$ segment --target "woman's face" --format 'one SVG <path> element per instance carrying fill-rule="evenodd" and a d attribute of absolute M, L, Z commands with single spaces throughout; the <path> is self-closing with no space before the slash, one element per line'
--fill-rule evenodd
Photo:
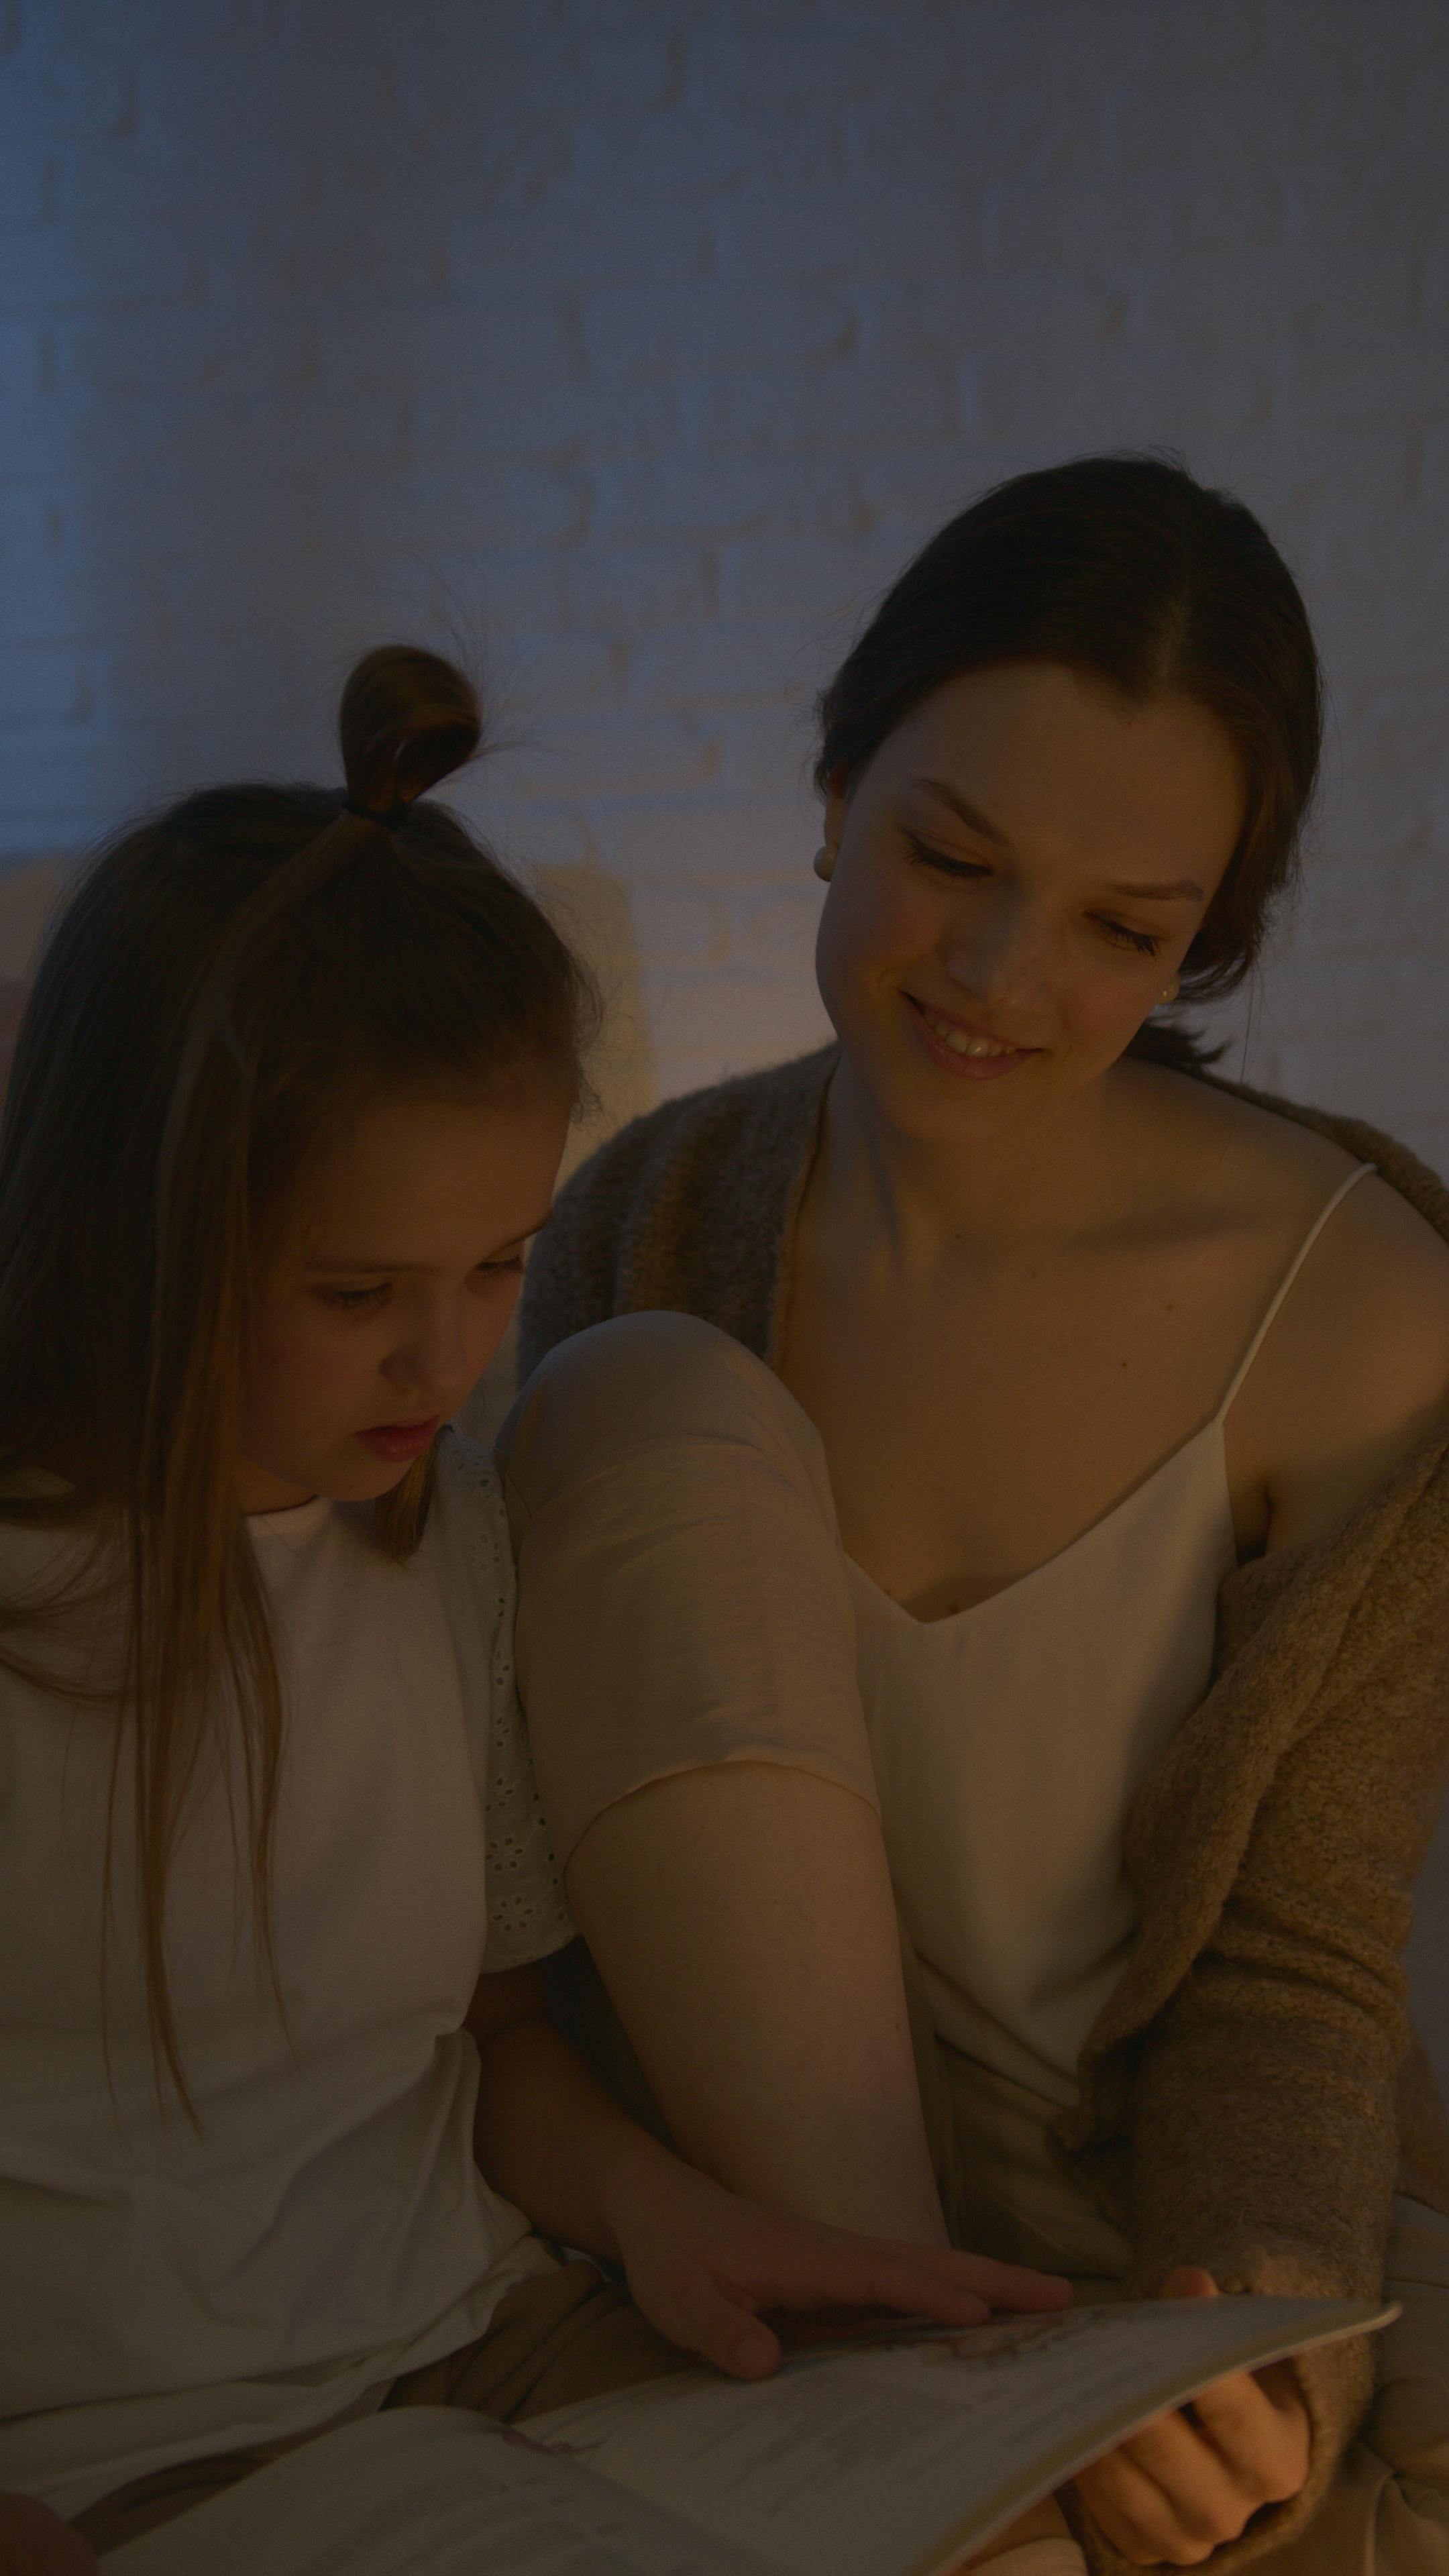
<path fill-rule="evenodd" d="M 855 1072 L 890 1124 L 924 1141 L 979 1134 L 1080 1090 L 1114 1063 L 1165 993 L 1228 865 L 1242 825 L 1243 781 L 1236 751 L 1217 721 L 1194 701 L 1174 693 L 1137 705 L 1057 664 L 998 665 L 947 682 L 896 727 L 849 790 L 827 797 L 826 844 L 835 860 L 816 959 L 822 996 Z"/>

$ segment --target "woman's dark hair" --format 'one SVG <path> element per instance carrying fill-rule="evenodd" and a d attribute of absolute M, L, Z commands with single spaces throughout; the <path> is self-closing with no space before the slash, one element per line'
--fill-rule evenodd
<path fill-rule="evenodd" d="M 338 716 L 346 789 L 245 784 L 207 789 L 113 838 L 51 931 L 18 1035 L 0 1129 L 0 1526 L 18 1520 L 101 1531 L 120 1566 L 125 1647 L 116 1680 L 79 1695 L 112 1706 L 117 1760 L 128 1742 L 143 1946 L 157 2056 L 185 2092 L 166 1974 L 165 1889 L 185 1803 L 219 1705 L 241 1732 L 254 1889 L 263 1926 L 282 1743 L 281 1685 L 262 1590 L 239 1507 L 237 1467 L 254 1289 L 319 1157 L 369 1103 L 408 1097 L 487 1099 L 540 1079 L 577 1100 L 594 1003 L 589 979 L 534 901 L 427 791 L 479 749 L 481 709 L 464 675 L 429 653 L 393 645 L 367 654 L 348 679 Z M 43 1601 L 0 1599 L 0 1666 L 45 1684 L 46 1668 L 18 1641 L 74 1622 L 74 1586 Z M 431 1451 L 372 1510 L 378 1546 L 402 1560 L 419 1544 L 432 1500 Z"/>
<path fill-rule="evenodd" d="M 1317 777 L 1322 719 L 1320 668 L 1303 601 L 1288 569 L 1256 517 L 1236 498 L 1200 484 L 1176 462 L 1131 455 L 1091 457 L 1016 477 L 991 490 L 937 533 L 896 582 L 819 700 L 819 787 L 854 780 L 902 719 L 939 686 L 970 671 L 1011 662 L 1053 662 L 1100 680 L 1134 702 L 1168 691 L 1191 697 L 1217 719 L 1237 750 L 1246 783 L 1243 822 L 1235 852 L 1181 969 L 1183 1001 L 1221 996 L 1242 982 L 1260 951 L 1276 902 L 1292 881 L 1300 830 Z M 1212 1060 L 1187 1030 L 1154 1020 L 1138 1033 L 1132 1051 L 1184 1066 Z"/>

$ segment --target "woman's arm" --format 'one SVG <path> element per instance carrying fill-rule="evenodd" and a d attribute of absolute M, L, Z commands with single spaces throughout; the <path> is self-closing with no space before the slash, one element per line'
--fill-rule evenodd
<path fill-rule="evenodd" d="M 1346 1597 L 1317 1586 L 1315 1626 L 1298 1640 L 1304 1665 L 1321 1673 L 1270 1780 L 1244 1780 L 1246 1844 L 1213 1933 L 1150 2030 L 1138 2059 L 1134 2097 L 1133 2185 L 1143 2277 L 1178 2260 L 1201 2261 L 1220 2274 L 1240 2272 L 1254 2255 L 1282 2257 L 1283 2284 L 1353 2295 L 1373 2293 L 1397 2158 L 1396 2084 L 1408 2037 L 1405 1959 L 1413 1885 L 1436 1817 L 1449 1721 L 1449 1463 L 1441 1457 L 1385 1538 L 1371 1578 Z M 1266 1666 L 1285 1688 L 1300 1614 L 1291 1579 L 1259 1634 L 1277 1631 Z M 1239 1645 L 1240 1699 L 1251 1703 L 1257 1638 L 1250 1632 Z M 1219 2153 L 1205 2158 L 1194 2136 L 1206 2104 Z M 1272 1586 L 1273 1559 L 1234 1578 L 1238 1586 Z M 1337 1614 L 1343 1630 L 1325 1644 L 1319 1630 Z M 1152 1820 L 1138 1815 L 1133 1834 L 1149 1834 Z"/>
<path fill-rule="evenodd" d="M 1150 2295 L 1181 2264 L 1202 2265 L 1225 2290 L 1296 2295 L 1378 2295 L 1398 2152 L 1395 2092 L 1407 2034 L 1404 1953 L 1412 1888 L 1437 1808 L 1449 1719 L 1449 1465 L 1433 1440 L 1400 1470 L 1397 1505 L 1372 1507 L 1375 1561 L 1366 1583 L 1353 1529 L 1307 1593 L 1274 1556 L 1232 1578 L 1226 1604 L 1230 1662 L 1220 1689 L 1239 1673 L 1237 1714 L 1245 1750 L 1243 1854 L 1214 1933 L 1133 2053 L 1131 2179 L 1137 2292 Z M 1307 2474 L 1278 2523 L 1285 2540 L 1306 2526 L 1325 2494 L 1372 2389 L 1372 2354 L 1352 2342 L 1301 2357 L 1290 2367 L 1312 2436 Z M 1254 1694 L 1290 1684 L 1304 1674 L 1304 1703 L 1289 1749 L 1266 1782 L 1250 1778 Z M 1165 1820 L 1137 1811 L 1132 1828 L 1144 1847 Z"/>
<path fill-rule="evenodd" d="M 1413 1575 L 1392 1599 L 1376 1584 L 1272 1784 L 1243 1779 L 1246 1850 L 1216 1932 L 1150 2033 L 1134 2074 L 1132 2174 L 1138 2289 L 1199 2296 L 1218 2286 L 1267 2292 L 1378 2292 L 1397 2148 L 1392 2106 L 1405 2029 L 1402 1960 L 1412 1883 L 1435 1802 L 1449 1695 L 1449 1609 L 1432 1539 L 1405 1528 L 1384 1552 Z M 1277 1569 L 1284 1554 L 1332 1539 L 1443 1419 L 1449 1396 L 1449 1246 L 1396 1191 L 1372 1179 L 1353 1190 L 1314 1251 L 1230 1419 L 1230 1454 L 1263 1493 L 1267 1562 L 1232 1579 L 1232 1597 L 1292 1598 Z M 1077 2479 L 1077 2493 L 1119 2564 L 1191 2563 L 1233 2541 L 1269 2505 L 1285 2538 L 1315 2512 L 1366 2396 L 1371 2363 L 1351 2345 L 1230 2381 L 1195 2409 L 1164 2418 Z M 1133 1831 L 1144 1859 L 1152 1831 L 1139 1813 Z M 1209 2104 L 1213 2156 L 1200 2152 L 1204 2107 Z M 1278 1644 L 1278 1681 L 1294 1649 Z"/>

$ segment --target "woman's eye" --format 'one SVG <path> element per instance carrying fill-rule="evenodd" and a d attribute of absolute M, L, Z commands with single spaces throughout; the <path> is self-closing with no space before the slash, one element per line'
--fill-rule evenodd
<path fill-rule="evenodd" d="M 990 869 L 981 863 L 969 862 L 948 855 L 932 847 L 912 834 L 907 832 L 905 838 L 913 862 L 958 879 L 978 879 L 991 873 Z"/>
<path fill-rule="evenodd" d="M 519 1254 L 507 1258 L 480 1264 L 475 1274 L 485 1279 L 513 1275 L 521 1275 L 524 1268 L 523 1256 Z"/>
<path fill-rule="evenodd" d="M 1098 926 L 1113 944 L 1130 948 L 1136 952 L 1151 957 L 1158 955 L 1162 942 L 1157 936 L 1132 929 L 1127 926 L 1104 917 L 1098 917 Z"/>
<path fill-rule="evenodd" d="M 336 1309 L 346 1312 L 357 1312 L 380 1304 L 388 1295 L 388 1282 L 362 1288 L 332 1289 L 323 1292 L 324 1301 Z"/>

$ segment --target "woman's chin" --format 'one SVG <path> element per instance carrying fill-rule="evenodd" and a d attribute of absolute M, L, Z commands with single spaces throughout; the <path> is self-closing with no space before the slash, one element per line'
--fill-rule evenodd
<path fill-rule="evenodd" d="M 1041 1102 L 1044 1085 L 1056 1068 L 1045 1051 L 1024 1052 L 1002 1063 L 1000 1070 L 970 1071 L 939 1065 L 908 1036 L 904 1042 L 878 1043 L 858 1049 L 847 1042 L 844 1049 L 857 1083 L 877 1113 L 894 1132 L 920 1143 L 947 1144 L 980 1136 L 1010 1123 Z"/>

